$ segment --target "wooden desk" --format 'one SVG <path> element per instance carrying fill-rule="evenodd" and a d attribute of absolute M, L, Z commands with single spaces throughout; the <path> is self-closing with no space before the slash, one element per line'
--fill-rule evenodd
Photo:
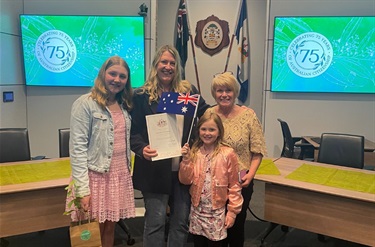
<path fill-rule="evenodd" d="M 303 141 L 307 142 L 313 145 L 315 149 L 319 149 L 320 145 L 321 144 L 316 142 L 311 138 L 321 138 L 317 136 L 302 136 Z M 375 150 L 375 143 L 367 139 L 365 139 L 364 148 L 365 152 L 374 152 Z"/>
<path fill-rule="evenodd" d="M 0 237 L 4 237 L 50 229 L 67 226 L 70 224 L 70 216 L 64 216 L 66 193 L 65 188 L 69 182 L 69 178 L 20 184 L 0 186 Z M 33 164 L 41 162 L 46 162 L 46 160 L 35 160 L 33 161 L 23 162 L 1 163 L 0 165 L 15 165 L 28 163 Z M 65 160 L 70 158 L 62 158 L 60 159 L 49 159 L 48 161 Z"/>
<path fill-rule="evenodd" d="M 275 160 L 275 164 L 280 171 L 281 175 L 256 175 L 254 179 L 265 182 L 265 213 L 264 217 L 268 221 L 337 238 L 346 240 L 371 246 L 375 246 L 375 194 L 358 192 L 321 185 L 298 181 L 284 178 L 303 163 L 327 167 L 332 167 L 340 169 L 358 171 L 358 169 L 330 165 L 314 162 L 309 162 L 295 159 L 281 158 Z M 375 174 L 375 171 L 359 170 L 364 173 Z"/>

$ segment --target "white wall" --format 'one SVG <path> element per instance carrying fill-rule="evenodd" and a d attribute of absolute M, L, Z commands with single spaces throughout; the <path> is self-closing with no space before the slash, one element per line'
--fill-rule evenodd
<path fill-rule="evenodd" d="M 270 0 L 270 11 L 268 31 L 268 41 L 267 62 L 265 82 L 264 120 L 266 140 L 269 154 L 271 156 L 280 156 L 282 145 L 282 135 L 280 125 L 276 118 L 280 118 L 288 122 L 290 128 L 293 136 L 310 135 L 319 135 L 324 132 L 337 132 L 363 135 L 370 140 L 375 141 L 375 95 L 339 94 L 303 93 L 271 93 L 269 90 L 272 54 L 273 32 L 273 22 L 274 16 L 303 15 L 317 16 L 322 15 L 375 15 L 375 1 L 371 0 L 313 0 Z"/>
<path fill-rule="evenodd" d="M 244 105 L 250 105 L 261 118 L 262 110 L 263 68 L 264 56 L 264 49 L 266 30 L 266 0 L 248 0 L 247 5 L 249 21 L 250 43 L 251 49 L 250 54 L 251 58 L 250 89 L 250 93 Z M 198 21 L 204 20 L 213 14 L 220 19 L 228 22 L 229 26 L 229 38 L 234 33 L 238 16 L 240 0 L 187 0 L 187 7 L 190 26 L 190 31 L 194 40 L 196 33 L 196 26 Z M 214 74 L 224 71 L 226 61 L 229 49 L 229 45 L 220 52 L 212 56 L 205 53 L 198 47 L 194 45 L 200 85 L 202 97 L 210 104 L 215 104 L 210 92 L 210 84 Z M 158 47 L 165 44 L 174 44 L 175 17 L 177 12 L 179 1 L 165 0 L 158 0 L 157 39 L 156 43 Z M 196 74 L 195 73 L 193 55 L 191 46 L 191 42 L 189 39 L 188 50 L 188 60 L 186 66 L 186 79 L 197 86 Z M 234 41 L 228 67 L 228 71 L 236 72 L 236 45 Z"/>

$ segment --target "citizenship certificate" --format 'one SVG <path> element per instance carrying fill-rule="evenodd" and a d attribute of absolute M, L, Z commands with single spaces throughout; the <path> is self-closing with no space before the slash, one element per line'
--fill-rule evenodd
<path fill-rule="evenodd" d="M 146 116 L 146 120 L 149 140 L 151 149 L 157 149 L 158 156 L 152 158 L 152 161 L 160 160 L 170 158 L 181 156 L 181 138 L 180 134 L 178 130 L 177 118 L 175 114 L 161 113 L 160 114 L 148 115 Z"/>

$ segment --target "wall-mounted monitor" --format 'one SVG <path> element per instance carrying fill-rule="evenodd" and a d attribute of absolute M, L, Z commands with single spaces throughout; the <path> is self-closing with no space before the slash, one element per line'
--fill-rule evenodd
<path fill-rule="evenodd" d="M 98 72 L 104 61 L 111 56 L 118 55 L 124 58 L 129 65 L 131 72 L 131 82 L 133 87 L 138 87 L 144 84 L 145 76 L 145 65 L 144 18 L 140 16 L 99 16 L 47 15 L 20 15 L 24 65 L 26 84 L 28 86 L 50 86 L 91 87 Z"/>
<path fill-rule="evenodd" d="M 311 16 L 289 17 L 275 17 L 271 84 L 271 92 L 292 92 L 347 93 L 375 93 L 375 16 Z"/>

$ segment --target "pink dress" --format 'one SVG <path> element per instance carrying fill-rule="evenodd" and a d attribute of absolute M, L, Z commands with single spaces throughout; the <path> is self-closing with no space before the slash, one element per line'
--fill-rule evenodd
<path fill-rule="evenodd" d="M 100 173 L 89 170 L 89 176 L 91 196 L 91 208 L 90 210 L 91 218 L 98 220 L 101 224 L 105 221 L 111 221 L 116 222 L 122 219 L 135 217 L 135 212 L 134 193 L 131 175 L 128 167 L 125 161 L 127 161 L 125 145 L 125 122 L 123 114 L 120 110 L 111 112 L 114 126 L 114 147 L 109 173 Z M 76 213 L 71 214 L 72 221 L 77 221 L 78 219 Z"/>
<path fill-rule="evenodd" d="M 206 156 L 205 160 L 206 164 L 205 173 L 205 178 L 200 201 L 198 207 L 191 206 L 190 218 L 189 229 L 190 233 L 203 236 L 213 241 L 218 241 L 227 238 L 227 232 L 225 228 L 225 206 L 214 210 L 212 208 L 212 191 L 211 160 L 210 156 Z"/>

